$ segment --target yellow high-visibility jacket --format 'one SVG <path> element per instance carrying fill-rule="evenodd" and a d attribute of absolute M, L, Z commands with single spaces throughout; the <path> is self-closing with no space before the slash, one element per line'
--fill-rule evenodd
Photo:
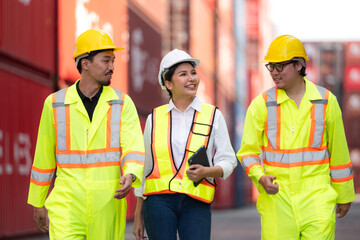
<path fill-rule="evenodd" d="M 137 187 L 141 185 L 144 157 L 144 147 L 142 133 L 137 112 L 134 104 L 130 97 L 110 87 L 104 86 L 93 115 L 91 123 L 81 99 L 78 95 L 75 84 L 50 95 L 45 101 L 39 127 L 36 149 L 31 175 L 28 203 L 36 207 L 43 207 L 54 174 L 56 169 L 56 175 L 54 187 L 46 203 L 46 207 L 51 214 L 62 214 L 55 203 L 62 202 L 62 206 L 66 206 L 66 209 L 71 209 L 70 205 L 78 204 L 85 208 L 85 212 L 90 213 L 85 217 L 89 219 L 104 207 L 122 205 L 121 209 L 125 211 L 117 213 L 126 216 L 126 199 L 114 199 L 115 190 L 121 187 L 119 183 L 120 177 L 127 174 L 135 174 L 136 180 L 132 186 Z M 119 210 L 114 208 L 113 211 Z"/>
<path fill-rule="evenodd" d="M 247 111 L 241 147 L 237 156 L 247 174 L 254 182 L 260 192 L 265 191 L 258 181 L 264 174 L 273 175 L 280 179 L 286 179 L 290 181 L 299 181 L 299 179 L 320 176 L 327 176 L 338 196 L 337 203 L 348 203 L 355 199 L 352 170 L 343 124 L 341 111 L 335 96 L 327 90 L 316 85 L 304 78 L 306 90 L 298 109 L 295 102 L 288 97 L 283 89 L 273 88 L 255 98 L 250 105 Z"/>

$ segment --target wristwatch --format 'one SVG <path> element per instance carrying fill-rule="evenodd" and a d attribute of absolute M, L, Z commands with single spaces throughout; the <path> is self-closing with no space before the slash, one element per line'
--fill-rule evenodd
<path fill-rule="evenodd" d="M 135 182 L 136 178 L 136 177 L 133 173 L 132 175 L 131 173 L 133 182 Z"/>

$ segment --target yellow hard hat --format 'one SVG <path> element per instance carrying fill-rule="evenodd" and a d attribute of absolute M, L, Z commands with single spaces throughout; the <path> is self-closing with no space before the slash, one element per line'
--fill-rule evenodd
<path fill-rule="evenodd" d="M 282 35 L 274 39 L 270 45 L 266 55 L 264 59 L 265 62 L 275 62 L 273 63 L 287 61 L 292 59 L 295 57 L 299 57 L 303 58 L 307 61 L 309 61 L 309 59 L 307 55 L 304 47 L 300 40 L 290 35 Z"/>
<path fill-rule="evenodd" d="M 100 30 L 96 29 L 90 29 L 81 34 L 77 39 L 73 55 L 73 59 L 77 58 L 77 57 L 86 53 L 91 53 L 89 52 L 100 50 L 113 49 L 114 52 L 117 51 L 124 49 L 123 47 L 116 47 L 108 34 Z"/>

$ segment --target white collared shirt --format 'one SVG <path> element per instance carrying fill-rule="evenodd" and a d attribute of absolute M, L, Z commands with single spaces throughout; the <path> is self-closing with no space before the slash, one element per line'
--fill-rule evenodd
<path fill-rule="evenodd" d="M 226 123 L 221 111 L 217 109 L 215 115 L 212 131 L 209 140 L 207 151 L 210 166 L 218 166 L 222 167 L 223 171 L 222 179 L 226 179 L 237 165 L 237 159 L 231 144 L 229 135 Z M 177 168 L 181 165 L 183 159 L 187 141 L 195 110 L 201 112 L 201 101 L 196 96 L 193 101 L 183 113 L 177 109 L 172 100 L 169 102 L 166 113 L 171 111 L 172 123 L 171 141 L 174 159 Z M 143 182 L 142 187 L 135 189 L 135 196 L 142 197 L 143 188 L 145 181 L 145 177 L 149 174 L 152 169 L 153 165 L 151 150 L 151 140 L 152 118 L 152 114 L 150 114 L 147 119 L 144 131 L 145 157 L 145 163 L 143 175 Z"/>

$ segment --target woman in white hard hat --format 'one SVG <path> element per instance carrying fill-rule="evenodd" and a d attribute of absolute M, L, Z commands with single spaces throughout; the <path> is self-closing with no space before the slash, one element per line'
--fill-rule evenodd
<path fill-rule="evenodd" d="M 210 205 L 214 198 L 215 186 L 214 177 L 220 177 L 225 180 L 237 165 L 237 161 L 232 147 L 224 118 L 220 111 L 214 106 L 202 103 L 196 95 L 200 80 L 195 69 L 200 61 L 192 57 L 184 51 L 174 49 L 162 58 L 158 79 L 161 88 L 168 91 L 170 95 L 170 100 L 168 104 L 155 108 L 147 119 L 144 133 L 145 151 L 145 163 L 143 181 L 143 186 L 135 191 L 138 198 L 133 232 L 137 239 L 144 239 L 144 223 L 150 240 L 163 239 L 176 240 L 178 234 L 181 239 L 192 240 L 203 240 L 210 239 L 211 231 L 211 212 Z M 191 156 L 205 161 L 206 163 L 189 165 L 188 161 Z M 201 153 L 195 153 L 201 147 L 206 150 Z"/>

